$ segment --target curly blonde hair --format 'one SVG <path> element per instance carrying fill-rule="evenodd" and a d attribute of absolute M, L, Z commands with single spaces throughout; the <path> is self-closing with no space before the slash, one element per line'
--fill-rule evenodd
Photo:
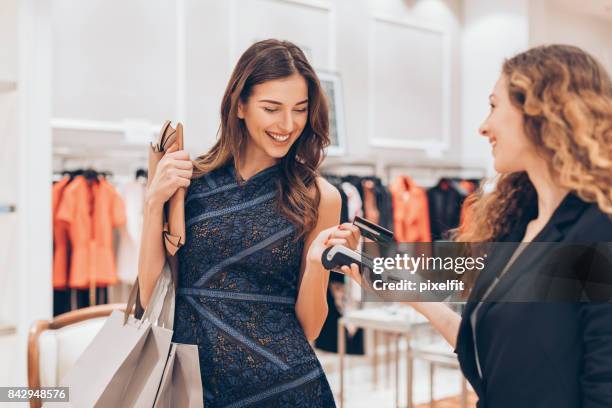
<path fill-rule="evenodd" d="M 605 70 L 592 56 L 577 47 L 564 45 L 551 45 L 532 48 L 505 61 L 501 72 L 507 77 L 510 100 L 523 113 L 524 129 L 527 137 L 547 163 L 555 183 L 575 193 L 584 201 L 595 203 L 604 212 L 612 215 L 612 82 Z M 489 242 L 498 240 L 508 233 L 527 208 L 537 200 L 535 189 L 525 172 L 498 174 L 493 192 L 484 193 L 482 186 L 465 201 L 472 215 L 468 222 L 452 232 L 453 239 L 460 242 Z"/>

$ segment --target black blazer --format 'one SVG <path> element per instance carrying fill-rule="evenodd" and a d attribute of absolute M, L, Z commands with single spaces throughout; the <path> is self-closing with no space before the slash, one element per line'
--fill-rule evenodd
<path fill-rule="evenodd" d="M 478 407 L 547 408 L 612 408 L 612 302 L 547 302 L 531 303 L 485 302 L 479 310 L 476 323 L 478 352 L 483 375 L 481 380 L 477 370 L 470 317 L 478 301 L 495 276 L 500 273 L 512 253 L 496 253 L 490 258 L 486 269 L 477 280 L 463 315 L 458 336 L 456 351 L 463 372 L 479 396 Z M 612 219 L 594 204 L 586 203 L 573 194 L 568 194 L 533 242 L 612 242 Z M 525 284 L 542 265 L 543 257 L 525 250 L 501 279 L 488 299 L 499 300 L 520 298 L 531 285 Z M 527 223 L 537 215 L 537 207 L 533 203 L 525 216 L 504 240 L 510 242 L 520 242 L 524 235 Z M 612 266 L 604 268 L 608 284 L 612 283 Z"/>

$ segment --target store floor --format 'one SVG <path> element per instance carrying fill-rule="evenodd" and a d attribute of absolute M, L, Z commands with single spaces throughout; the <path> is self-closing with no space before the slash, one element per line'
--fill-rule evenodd
<path fill-rule="evenodd" d="M 378 379 L 378 387 L 373 387 L 371 359 L 366 356 L 347 356 L 345 363 L 345 408 L 369 408 L 373 406 L 380 408 L 395 407 L 394 382 L 394 364 L 387 368 L 384 358 L 380 359 Z M 459 399 L 453 397 L 460 394 L 460 373 L 456 370 L 436 368 L 434 398 L 441 401 L 436 404 L 436 408 L 459 408 Z M 16 335 L 5 335 L 0 337 L 0 386 L 16 386 L 12 368 L 16 366 Z M 429 371 L 427 363 L 417 360 L 414 365 L 414 401 L 417 405 L 429 402 Z M 336 354 L 316 350 L 337 400 L 339 388 L 338 358 Z M 405 407 L 406 397 L 405 363 L 400 365 L 400 405 Z M 470 407 L 474 407 L 475 401 L 472 394 Z M 423 407 L 430 406 L 426 403 Z"/>
<path fill-rule="evenodd" d="M 393 362 L 389 368 L 385 365 L 386 357 L 379 358 L 378 375 L 378 385 L 374 388 L 373 381 L 373 370 L 370 356 L 347 356 L 345 363 L 345 408 L 369 408 L 373 406 L 380 408 L 395 408 L 395 383 L 394 374 L 395 366 Z M 458 396 L 461 391 L 461 373 L 457 370 L 439 367 L 435 372 L 434 400 L 436 401 L 436 408 L 459 408 L 460 404 Z M 427 363 L 417 360 L 414 364 L 413 401 L 419 408 L 429 406 L 429 367 Z M 335 353 L 328 353 L 317 350 L 317 354 L 322 364 L 338 403 L 339 384 L 338 357 Z M 406 371 L 404 354 L 402 352 L 401 362 L 399 370 L 399 398 L 400 406 L 406 406 Z M 470 392 L 468 407 L 474 407 L 476 400 L 474 395 Z"/>

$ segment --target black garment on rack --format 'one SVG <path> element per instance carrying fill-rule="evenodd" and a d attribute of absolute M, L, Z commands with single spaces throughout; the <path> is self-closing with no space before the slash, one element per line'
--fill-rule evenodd
<path fill-rule="evenodd" d="M 341 198 L 341 210 L 340 223 L 344 223 L 348 222 L 348 198 L 345 193 L 341 186 L 342 180 L 338 177 L 330 175 L 326 175 L 325 178 L 339 191 Z M 336 272 L 330 272 L 330 282 L 344 282 L 344 275 Z M 328 306 L 336 309 L 335 304 L 331 304 L 328 298 Z M 329 292 L 330 290 L 328 286 L 328 297 L 330 294 Z"/>
<path fill-rule="evenodd" d="M 316 348 L 330 352 L 338 352 L 337 346 L 338 332 L 338 319 L 342 316 L 336 307 L 334 299 L 329 287 L 327 292 L 328 314 L 319 336 L 315 341 Z M 358 329 L 354 335 L 350 336 L 347 329 L 344 328 L 346 341 L 345 348 L 347 354 L 358 355 L 364 355 L 363 329 Z M 331 271 L 330 279 L 332 275 L 343 275 Z"/>
<path fill-rule="evenodd" d="M 328 287 L 326 295 L 328 309 L 328 313 L 325 321 L 318 338 L 315 341 L 315 347 L 328 352 L 337 352 L 337 337 L 338 339 L 337 324 L 338 320 L 341 314 L 336 305 L 332 292 L 332 284 L 344 284 L 344 275 L 340 273 L 330 272 Z M 345 328 L 346 350 L 347 354 L 355 354 L 364 355 L 363 338 L 363 329 L 358 329 L 354 336 L 349 336 L 348 332 Z M 341 187 L 343 180 L 342 178 L 334 175 L 324 175 L 327 181 L 336 187 L 340 194 L 342 202 L 340 223 L 348 222 L 348 199 L 344 191 Z"/>
<path fill-rule="evenodd" d="M 466 196 L 459 191 L 456 185 L 457 181 L 452 181 L 449 179 L 441 179 L 436 187 L 430 188 L 427 192 L 430 221 L 431 237 L 432 241 L 447 239 L 445 235 L 448 230 L 459 226 L 462 206 Z"/>
<path fill-rule="evenodd" d="M 54 317 L 72 310 L 72 293 L 75 292 L 76 300 L 76 309 L 78 309 L 90 306 L 90 300 L 89 289 L 73 289 L 67 288 L 65 289 L 54 289 L 53 294 L 53 315 Z M 96 304 L 99 305 L 108 303 L 108 292 L 106 287 L 96 287 Z"/>
<path fill-rule="evenodd" d="M 53 315 L 54 317 L 67 312 L 71 311 L 71 290 L 68 288 L 64 289 L 53 289 Z"/>
<path fill-rule="evenodd" d="M 76 289 L 77 310 L 78 309 L 90 306 L 90 289 Z M 107 304 L 108 302 L 108 292 L 106 287 L 96 287 L 96 305 Z"/>
<path fill-rule="evenodd" d="M 377 177 L 363 177 L 361 181 L 369 180 L 374 183 L 374 191 L 376 198 L 376 203 L 379 213 L 380 218 L 378 223 L 385 228 L 391 230 L 393 229 L 393 218 L 392 197 L 390 192 L 382 183 L 381 179 Z"/>
<path fill-rule="evenodd" d="M 322 176 L 339 191 L 341 198 L 341 212 L 340 223 L 348 222 L 348 201 L 347 197 L 345 193 L 341 187 L 342 182 L 342 178 L 335 175 L 327 174 L 323 174 Z"/>

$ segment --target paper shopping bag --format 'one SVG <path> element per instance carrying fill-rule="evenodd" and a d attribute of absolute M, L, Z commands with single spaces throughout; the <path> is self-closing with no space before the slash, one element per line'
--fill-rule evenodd
<path fill-rule="evenodd" d="M 109 317 L 96 336 L 78 359 L 73 367 L 60 382 L 60 386 L 69 387 L 69 403 L 45 403 L 44 407 L 70 407 L 120 406 L 124 388 L 128 384 L 137 365 L 151 328 L 151 323 L 131 319 L 124 324 L 124 313 L 120 311 L 114 311 Z M 106 405 L 99 405 L 100 402 Z"/>
<path fill-rule="evenodd" d="M 173 343 L 160 386 L 157 398 L 155 402 L 154 408 L 203 408 L 204 406 L 198 351 L 197 345 Z"/>

